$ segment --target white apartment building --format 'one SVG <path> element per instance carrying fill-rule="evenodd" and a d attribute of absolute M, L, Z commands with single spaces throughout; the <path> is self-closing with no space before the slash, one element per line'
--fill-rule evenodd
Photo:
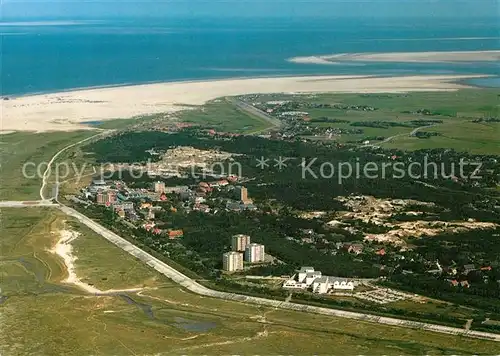
<path fill-rule="evenodd" d="M 223 270 L 231 272 L 234 271 L 243 270 L 243 254 L 238 252 L 232 251 L 223 254 Z"/>
<path fill-rule="evenodd" d="M 236 235 L 232 236 L 231 245 L 233 251 L 244 252 L 246 248 L 246 246 L 250 244 L 250 236 L 241 234 Z"/>
<path fill-rule="evenodd" d="M 265 249 L 264 245 L 253 243 L 246 245 L 245 252 L 245 261 L 252 263 L 263 262 L 264 262 L 265 256 Z"/>

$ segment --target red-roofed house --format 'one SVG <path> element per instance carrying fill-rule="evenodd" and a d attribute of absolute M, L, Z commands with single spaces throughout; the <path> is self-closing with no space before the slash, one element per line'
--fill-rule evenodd
<path fill-rule="evenodd" d="M 183 236 L 183 230 L 170 230 L 168 233 L 169 238 L 172 239 L 178 238 Z"/>
<path fill-rule="evenodd" d="M 225 186 L 229 184 L 228 180 L 221 180 L 218 182 L 219 186 Z"/>

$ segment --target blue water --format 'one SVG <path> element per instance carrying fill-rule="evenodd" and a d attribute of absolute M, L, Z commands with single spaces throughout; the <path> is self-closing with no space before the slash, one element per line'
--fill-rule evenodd
<path fill-rule="evenodd" d="M 421 21 L 373 20 L 369 22 L 351 19 L 308 19 L 296 20 L 189 20 L 105 21 L 90 23 L 82 22 L 74 25 L 30 26 L 0 26 L 2 36 L 1 57 L 1 95 L 10 95 L 65 90 L 84 87 L 144 83 L 150 82 L 192 80 L 237 77 L 304 75 L 313 74 L 377 74 L 474 73 L 498 74 L 498 64 L 400 64 L 336 65 L 329 66 L 291 63 L 285 60 L 290 57 L 351 52 L 430 51 L 463 50 L 488 50 L 500 48 L 498 26 L 494 21 L 473 22 L 459 21 Z"/>

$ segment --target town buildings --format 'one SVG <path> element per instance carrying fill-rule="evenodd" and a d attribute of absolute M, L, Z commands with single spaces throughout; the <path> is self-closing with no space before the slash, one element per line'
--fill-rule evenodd
<path fill-rule="evenodd" d="M 243 270 L 243 254 L 239 252 L 232 251 L 223 254 L 223 270 L 231 272 L 234 271 Z"/>
<path fill-rule="evenodd" d="M 253 243 L 246 245 L 245 250 L 245 261 L 248 262 L 253 263 L 264 262 L 265 256 L 265 249 L 264 245 Z"/>
<path fill-rule="evenodd" d="M 99 191 L 96 196 L 96 202 L 103 205 L 106 204 L 106 205 L 113 204 L 117 202 L 117 192 L 113 190 L 109 190 L 107 191 Z"/>
<path fill-rule="evenodd" d="M 250 236 L 241 234 L 240 234 L 232 236 L 232 238 L 231 243 L 232 251 L 243 252 L 245 251 L 246 247 L 246 246 L 250 244 Z"/>

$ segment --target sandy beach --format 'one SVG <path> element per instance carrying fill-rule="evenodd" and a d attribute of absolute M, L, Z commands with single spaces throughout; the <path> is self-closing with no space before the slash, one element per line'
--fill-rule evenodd
<path fill-rule="evenodd" d="M 411 63 L 443 63 L 466 62 L 496 62 L 500 61 L 500 51 L 496 50 L 490 51 L 463 51 L 429 52 L 405 52 L 383 53 L 347 53 L 331 55 L 309 56 L 289 58 L 290 62 L 302 64 L 316 64 L 333 65 L 341 63 L 358 62 L 388 62 Z"/>
<path fill-rule="evenodd" d="M 120 118 L 131 118 L 147 114 L 175 112 L 183 109 L 182 105 L 201 105 L 208 101 L 219 97 L 257 93 L 304 93 L 323 92 L 346 93 L 368 93 L 457 90 L 468 86 L 456 82 L 465 79 L 483 77 L 479 75 L 435 75 L 431 76 L 374 77 L 366 76 L 324 76 L 241 79 L 210 81 L 166 83 L 88 89 L 56 93 L 25 96 L 1 100 L 1 120 L 0 131 L 67 131 L 83 129 L 90 129 L 90 127 L 81 123 L 88 121 L 101 121 Z"/>

